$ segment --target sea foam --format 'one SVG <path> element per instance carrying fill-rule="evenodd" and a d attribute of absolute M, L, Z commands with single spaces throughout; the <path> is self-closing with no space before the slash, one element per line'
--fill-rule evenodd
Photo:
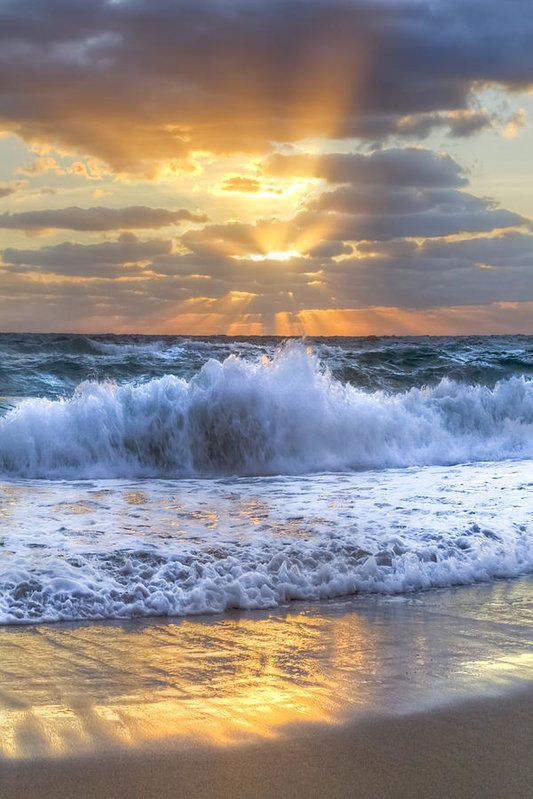
<path fill-rule="evenodd" d="M 145 382 L 114 383 L 84 381 L 71 397 L 62 400 L 26 399 L 0 420 L 0 472 L 6 475 L 37 478 L 174 477 L 208 477 L 232 475 L 300 474 L 312 472 L 448 464 L 533 457 L 533 382 L 521 376 L 503 380 L 492 387 L 443 380 L 437 386 L 416 388 L 400 393 L 368 392 L 335 379 L 303 345 L 292 345 L 278 351 L 273 358 L 251 361 L 230 355 L 223 363 L 209 359 L 190 381 L 171 375 Z"/>
<path fill-rule="evenodd" d="M 0 502 L 3 507 L 0 570 L 0 623 L 211 613 L 233 608 L 252 609 L 276 607 L 291 600 L 317 600 L 359 593 L 394 594 L 523 575 L 533 571 L 533 534 L 531 506 L 532 475 L 530 461 L 509 461 L 502 463 L 285 477 L 203 480 L 87 481 L 83 482 L 11 481 L 0 485 Z"/>

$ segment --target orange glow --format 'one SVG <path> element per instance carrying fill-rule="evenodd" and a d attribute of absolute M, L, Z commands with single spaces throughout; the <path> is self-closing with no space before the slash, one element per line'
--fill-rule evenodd
<path fill-rule="evenodd" d="M 25 674 L 25 701 L 0 707 L 0 754 L 11 759 L 28 756 L 34 746 L 47 757 L 63 756 L 75 749 L 77 755 L 113 745 L 135 747 L 170 739 L 187 745 L 194 740 L 222 746 L 280 735 L 286 725 L 298 722 L 333 722 L 342 715 L 348 694 L 351 702 L 363 701 L 364 693 L 345 679 L 336 689 L 337 674 L 345 671 L 344 661 L 349 657 L 351 669 L 370 673 L 374 667 L 372 653 L 376 642 L 370 626 L 359 616 L 332 618 L 290 612 L 279 619 L 262 616 L 219 619 L 209 624 L 193 621 L 147 623 L 143 627 L 93 624 L 68 631 L 57 627 L 44 627 L 36 634 L 9 630 L 0 632 L 5 669 L 17 669 Z M 100 680 L 81 691 L 75 676 L 77 664 L 84 661 L 100 664 L 101 672 L 116 676 L 112 683 Z M 287 651 L 301 651 L 302 679 L 287 679 L 283 666 Z M 72 672 L 58 650 L 69 636 L 74 635 L 76 659 Z M 45 669 L 56 689 L 49 696 L 40 685 L 34 688 L 34 676 Z M 320 646 L 328 646 L 327 669 L 322 669 L 311 655 Z M 227 668 L 213 668 L 214 641 L 219 662 Z M 147 675 L 166 674 L 159 684 Z M 347 693 L 344 701 L 338 693 Z"/>
<path fill-rule="evenodd" d="M 334 309 L 304 310 L 295 315 L 277 315 L 284 316 L 279 328 L 284 331 L 281 335 L 338 336 L 401 335 L 472 335 L 484 330 L 488 333 L 498 328 L 499 318 L 504 329 L 508 324 L 509 317 L 519 305 L 523 313 L 533 313 L 533 303 L 495 303 L 487 306 L 463 306 L 431 309 L 427 310 L 409 310 L 391 307 L 376 307 L 364 309 Z"/>
<path fill-rule="evenodd" d="M 215 302 L 210 313 L 175 312 L 170 319 L 148 321 L 145 330 L 162 334 L 236 335 L 321 336 L 417 335 L 463 335 L 480 334 L 509 329 L 510 320 L 517 319 L 516 330 L 520 330 L 520 320 L 533 319 L 533 302 L 515 303 L 495 303 L 485 306 L 462 306 L 424 310 L 408 310 L 392 307 L 377 307 L 357 309 L 314 309 L 277 312 L 273 314 L 248 313 L 243 309 L 250 302 L 242 299 L 239 307 L 235 307 L 235 303 L 226 298 L 223 311 L 219 301 Z"/>

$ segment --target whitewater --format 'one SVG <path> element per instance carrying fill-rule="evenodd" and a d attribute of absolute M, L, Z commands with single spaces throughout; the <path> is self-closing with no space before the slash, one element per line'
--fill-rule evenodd
<path fill-rule="evenodd" d="M 0 623 L 190 614 L 273 607 L 298 599 L 318 600 L 360 593 L 395 594 L 518 576 L 533 571 L 533 339 L 526 337 L 466 339 L 336 339 L 281 343 L 270 339 L 213 339 L 0 335 Z"/>

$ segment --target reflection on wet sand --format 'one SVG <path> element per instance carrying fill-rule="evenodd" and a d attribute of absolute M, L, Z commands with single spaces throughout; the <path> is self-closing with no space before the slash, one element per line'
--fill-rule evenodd
<path fill-rule="evenodd" d="M 409 599 L 358 599 L 270 612 L 244 613 L 207 619 L 5 627 L 0 630 L 0 756 L 9 760 L 39 756 L 59 756 L 166 743 L 185 746 L 198 742 L 229 746 L 252 739 L 282 735 L 287 725 L 302 722 L 338 723 L 358 713 L 400 713 L 422 703 L 467 694 L 517 684 L 533 678 L 533 659 L 527 624 L 530 580 L 415 595 Z"/>

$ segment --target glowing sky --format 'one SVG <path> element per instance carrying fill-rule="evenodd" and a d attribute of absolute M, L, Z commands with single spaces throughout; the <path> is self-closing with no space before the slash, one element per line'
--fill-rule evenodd
<path fill-rule="evenodd" d="M 195 0 L 0 0 L 0 330 L 25 331 L 356 335 L 360 334 L 533 332 L 533 132 L 533 17 L 530 0 Z"/>

